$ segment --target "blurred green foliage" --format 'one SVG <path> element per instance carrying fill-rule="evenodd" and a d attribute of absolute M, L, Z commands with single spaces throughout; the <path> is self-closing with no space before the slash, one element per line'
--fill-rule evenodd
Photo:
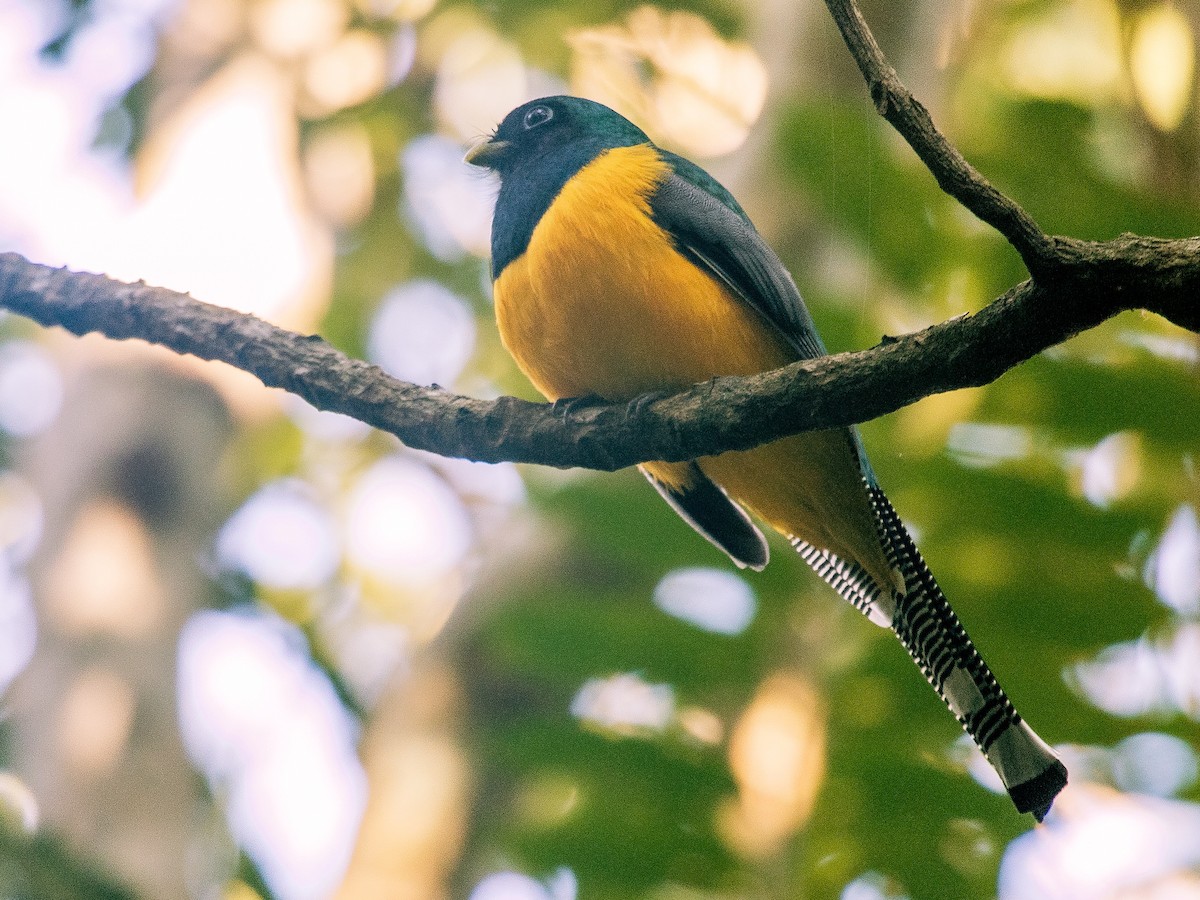
<path fill-rule="evenodd" d="M 117 883 L 110 875 L 79 859 L 78 855 L 56 838 L 44 835 L 28 836 L 6 822 L 0 822 L 0 882 L 4 887 L 5 896 L 17 900 L 75 900 L 86 897 L 90 900 L 131 900 L 135 895 L 126 887 Z"/>
<path fill-rule="evenodd" d="M 1032 824 L 953 761 L 958 728 L 894 640 L 847 608 L 777 541 L 768 571 L 746 576 L 760 604 L 752 626 L 733 638 L 706 633 L 653 607 L 654 586 L 676 567 L 731 565 L 674 516 L 636 474 L 560 478 L 529 470 L 530 501 L 540 528 L 557 540 L 524 548 L 530 564 L 494 586 L 476 586 L 490 601 L 439 649 L 449 655 L 467 698 L 460 731 L 476 772 L 468 836 L 453 885 L 461 897 L 486 873 L 508 865 L 541 877 L 570 867 L 582 898 L 837 897 L 850 880 L 874 870 L 917 898 L 992 897 L 1003 847 Z M 1130 334 L 1197 344 L 1159 321 L 1127 314 L 979 389 L 961 404 L 963 419 L 1008 427 L 1029 439 L 1025 453 L 979 465 L 946 448 L 957 417 L 938 399 L 862 428 L 875 467 L 975 640 L 1017 705 L 1048 741 L 1109 746 L 1137 730 L 1164 730 L 1196 746 L 1200 725 L 1180 713 L 1120 719 L 1092 706 L 1063 675 L 1110 644 L 1169 627 L 1178 619 L 1141 579 L 1146 554 L 1179 504 L 1198 502 L 1194 465 L 1200 409 L 1195 363 L 1154 354 Z M 792 47 L 797 88 L 774 87 L 764 145 L 746 176 L 772 234 L 833 350 L 870 346 L 905 323 L 914 328 L 982 305 L 1025 277 L 1014 251 L 963 213 L 877 117 L 860 82 L 844 77 L 843 48 L 818 9 L 807 40 Z M 977 167 L 1054 233 L 1101 239 L 1126 231 L 1169 236 L 1200 233 L 1198 196 L 1158 182 L 1153 154 L 1193 138 L 1156 134 L 1133 104 L 1035 97 L 1007 85 L 998 70 L 1004 46 L 1049 1 L 999 13 L 957 39 L 957 62 L 940 72 L 918 54 L 927 49 L 897 9 L 884 24 L 895 60 L 916 58 L 938 122 Z M 826 718 L 825 773 L 812 815 L 780 847 L 758 856 L 740 854 L 720 832 L 720 811 L 737 793 L 725 739 L 706 744 L 678 731 L 622 736 L 583 725 L 570 709 L 586 680 L 625 672 L 672 689 L 677 705 L 712 710 L 729 733 L 763 681 L 778 671 L 800 672 L 821 692 Z M 367 103 L 334 114 L 368 130 L 377 168 L 376 199 L 367 218 L 340 235 L 333 301 L 320 330 L 343 349 L 361 356 L 374 307 L 393 285 L 417 277 L 435 277 L 473 301 L 483 334 L 469 376 L 530 396 L 491 332 L 481 259 L 438 260 L 397 212 L 405 174 L 398 159 L 410 139 L 439 128 L 431 110 L 434 74 L 418 66 L 408 78 Z M 463 2 L 521 48 L 528 64 L 565 78 L 571 57 L 558 29 L 612 21 L 638 4 L 609 0 L 603 3 Z M 1078 487 L 1078 455 L 1118 430 L 1136 434 L 1141 456 L 1130 487 L 1105 506 L 1087 502 Z M 295 430 L 277 422 L 244 435 L 242 477 L 251 483 L 292 470 L 299 455 Z M 680 1 L 667 6 L 699 12 L 724 35 L 761 35 L 769 23 L 748 4 Z M 1134 145 L 1145 158 L 1129 178 L 1114 171 L 1098 147 Z M 124 100 L 141 122 L 158 73 L 153 71 Z M 853 278 L 829 277 L 831 257 L 851 259 Z M 302 122 L 302 138 L 327 121 Z M 71 27 L 85 12 L 72 3 Z"/>

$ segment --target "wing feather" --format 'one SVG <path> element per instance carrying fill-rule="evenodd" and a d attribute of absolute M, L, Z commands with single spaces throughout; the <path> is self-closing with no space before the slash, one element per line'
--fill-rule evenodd
<path fill-rule="evenodd" d="M 683 477 L 670 484 L 659 478 L 645 465 L 639 468 L 671 507 L 692 527 L 716 546 L 728 554 L 738 566 L 761 570 L 768 563 L 769 553 L 765 537 L 737 503 L 729 498 L 722 489 L 704 475 L 694 463 L 685 463 Z"/>
<path fill-rule="evenodd" d="M 650 201 L 653 218 L 672 238 L 679 250 L 726 285 L 734 295 L 757 311 L 785 337 L 802 359 L 827 355 L 810 314 L 790 274 L 728 193 L 700 169 L 682 158 L 668 155 L 675 172 L 664 181 Z"/>

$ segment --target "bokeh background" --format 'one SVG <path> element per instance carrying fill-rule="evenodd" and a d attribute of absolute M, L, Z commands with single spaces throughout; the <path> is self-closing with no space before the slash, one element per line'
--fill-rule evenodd
<path fill-rule="evenodd" d="M 1125 314 L 987 385 L 929 399 L 861 429 L 878 473 L 986 657 L 1023 713 L 1069 762 L 1072 781 L 1043 828 L 1018 815 L 895 640 L 844 604 L 779 543 L 766 573 L 742 574 L 674 517 L 639 476 L 482 465 L 425 455 L 229 370 L 132 343 L 70 338 L 11 316 L 0 323 L 0 889 L 5 898 L 624 900 L 1200 897 L 1200 565 L 1198 339 L 1149 316 Z M 36 260 L 169 286 L 325 338 L 399 377 L 483 396 L 532 395 L 493 332 L 486 250 L 494 182 L 460 162 L 464 148 L 524 99 L 569 90 L 611 103 L 669 147 L 701 161 L 732 189 L 795 274 L 832 349 L 854 349 L 979 308 L 1023 277 L 1017 254 L 948 199 L 875 112 L 824 7 L 815 0 L 683 0 L 654 5 L 618 0 L 0 0 L 0 245 Z M 1196 53 L 1200 4 L 1151 0 L 873 0 L 864 10 L 894 64 L 967 157 L 1051 231 L 1087 238 L 1200 234 Z"/>

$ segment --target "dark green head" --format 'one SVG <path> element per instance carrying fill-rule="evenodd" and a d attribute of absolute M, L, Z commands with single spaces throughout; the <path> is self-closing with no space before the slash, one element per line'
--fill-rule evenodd
<path fill-rule="evenodd" d="M 502 178 L 492 229 L 493 278 L 499 276 L 506 265 L 524 252 L 537 222 L 569 179 L 605 150 L 649 142 L 647 135 L 630 121 L 602 104 L 571 96 L 553 96 L 532 101 L 513 110 L 503 120 L 491 138 L 473 147 L 464 158 L 468 163 L 493 170 Z"/>
<path fill-rule="evenodd" d="M 559 168 L 574 163 L 572 173 L 605 149 L 641 144 L 650 140 L 644 132 L 624 117 L 600 103 L 570 96 L 553 96 L 531 101 L 515 109 L 506 116 L 490 139 L 473 147 L 466 156 L 467 163 L 493 169 L 504 179 L 531 165 Z"/>

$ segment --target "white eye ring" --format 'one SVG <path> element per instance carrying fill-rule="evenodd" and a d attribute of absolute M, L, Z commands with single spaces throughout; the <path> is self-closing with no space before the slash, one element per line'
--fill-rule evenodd
<path fill-rule="evenodd" d="M 532 129 L 544 124 L 552 119 L 554 114 L 552 109 L 546 106 L 539 105 L 527 111 L 523 119 L 523 127 L 527 130 Z"/>

